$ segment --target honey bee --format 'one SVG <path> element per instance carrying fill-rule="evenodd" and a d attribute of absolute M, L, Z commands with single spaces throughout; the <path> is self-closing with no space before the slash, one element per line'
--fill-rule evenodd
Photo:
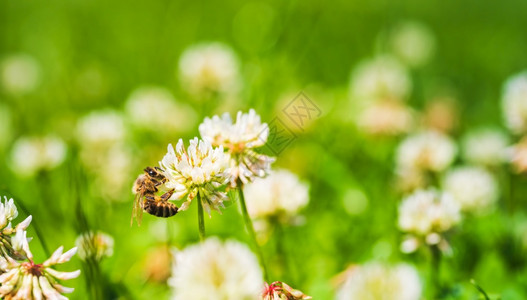
<path fill-rule="evenodd" d="M 178 211 L 178 207 L 172 203 L 168 202 L 168 199 L 174 194 L 174 189 L 172 189 L 159 196 L 155 194 L 159 191 L 158 187 L 167 181 L 166 177 L 162 174 L 162 170 L 159 168 L 146 167 L 144 170 L 144 174 L 139 175 L 135 181 L 133 187 L 133 192 L 135 196 L 131 221 L 131 225 L 133 225 L 133 220 L 135 216 L 139 227 L 141 223 L 143 210 L 152 215 L 165 218 L 175 215 Z"/>

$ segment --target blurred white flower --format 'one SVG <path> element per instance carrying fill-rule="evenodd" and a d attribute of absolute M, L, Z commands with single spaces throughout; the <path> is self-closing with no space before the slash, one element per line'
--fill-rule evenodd
<path fill-rule="evenodd" d="M 190 47 L 182 53 L 179 63 L 179 73 L 182 85 L 186 90 L 193 94 L 211 93 L 229 93 L 236 92 L 240 84 L 239 67 L 238 59 L 232 49 L 225 44 L 217 43 L 200 44 Z"/>
<path fill-rule="evenodd" d="M 184 132 L 194 127 L 197 119 L 196 113 L 193 108 L 183 103 L 180 103 L 175 100 L 171 92 L 167 89 L 162 87 L 149 86 L 146 86 L 135 89 L 131 94 L 126 103 L 125 110 L 131 121 L 131 123 L 140 128 L 143 128 L 151 131 L 165 133 Z"/>
<path fill-rule="evenodd" d="M 39 83 L 41 70 L 38 62 L 32 56 L 25 54 L 16 54 L 4 58 L 0 64 L 0 70 L 1 82 L 4 89 L 13 94 L 24 94 L 33 91 Z"/>
<path fill-rule="evenodd" d="M 240 111 L 237 114 L 236 122 L 234 124 L 228 113 L 223 114 L 221 118 L 216 115 L 211 118 L 206 118 L 198 128 L 203 139 L 215 146 L 221 146 L 227 150 L 230 156 L 231 186 L 236 186 L 238 178 L 244 183 L 253 181 L 255 177 L 265 177 L 270 171 L 270 165 L 276 159 L 256 152 L 252 149 L 265 145 L 269 134 L 269 126 L 265 123 L 261 123 L 260 117 L 252 108 L 246 115 Z"/>
<path fill-rule="evenodd" d="M 210 215 L 211 208 L 216 210 L 221 213 L 220 207 L 223 207 L 223 201 L 228 199 L 225 192 L 219 190 L 222 186 L 228 183 L 230 179 L 227 167 L 229 156 L 225 154 L 222 145 L 214 149 L 210 143 L 195 138 L 190 141 L 188 150 L 184 148 L 184 144 L 182 139 L 178 140 L 175 151 L 171 144 L 168 145 L 168 152 L 163 158 L 160 164 L 168 180 L 165 186 L 169 189 L 175 189 L 175 193 L 171 199 L 181 199 L 187 196 L 187 200 L 181 206 L 178 210 L 183 211 L 187 209 L 194 197 L 199 195 L 205 210 Z"/>
<path fill-rule="evenodd" d="M 282 213 L 289 215 L 295 215 L 298 210 L 306 206 L 309 201 L 309 186 L 305 183 L 301 182 L 296 175 L 286 170 L 278 170 L 273 172 L 265 178 L 257 178 L 254 182 L 244 186 L 244 191 L 247 203 L 247 208 L 249 213 L 252 218 L 264 217 L 268 217 Z"/>
<path fill-rule="evenodd" d="M 413 169 L 439 172 L 445 170 L 453 161 L 457 153 L 457 147 L 450 137 L 441 133 L 434 131 L 426 131 L 412 135 L 403 140 L 397 149 L 397 163 L 398 169 Z"/>
<path fill-rule="evenodd" d="M 107 109 L 109 110 L 95 111 L 90 113 L 78 120 L 77 127 L 78 140 L 81 145 L 90 145 L 90 146 L 102 144 L 106 145 L 121 141 L 126 137 L 126 129 L 124 119 L 121 113 Z"/>
<path fill-rule="evenodd" d="M 66 157 L 67 149 L 66 145 L 59 137 L 48 135 L 50 136 L 34 137 L 21 137 L 15 142 L 11 151 L 11 158 L 10 165 L 12 170 L 18 175 L 24 177 L 34 176 L 39 170 L 50 170 L 56 167 L 62 163 Z"/>
<path fill-rule="evenodd" d="M 361 62 L 352 73 L 351 82 L 351 94 L 354 99 L 358 99 L 373 100 L 381 98 L 391 98 L 397 100 L 405 100 L 409 95 L 412 88 L 412 82 L 408 72 L 403 65 L 398 62 L 395 58 L 388 56 L 380 56 L 373 59 Z"/>
<path fill-rule="evenodd" d="M 389 41 L 391 51 L 404 62 L 410 66 L 417 67 L 426 64 L 433 54 L 436 42 L 434 35 L 430 29 L 425 24 L 414 21 L 405 21 L 404 23 L 398 24 L 390 34 Z"/>
<path fill-rule="evenodd" d="M 264 283 L 257 258 L 245 245 L 235 241 L 222 242 L 215 237 L 206 239 L 203 243 L 190 246 L 183 250 L 175 252 L 175 260 L 172 272 L 172 276 L 168 281 L 173 290 L 173 300 L 186 299 L 204 300 L 233 299 L 247 300 L 252 299 L 260 299 Z"/>
<path fill-rule="evenodd" d="M 5 264 L 14 259 L 24 259 L 26 256 L 24 245 L 23 243 L 26 239 L 26 235 L 25 231 L 29 225 L 33 217 L 29 216 L 13 228 L 11 222 L 14 219 L 19 215 L 16 207 L 12 198 L 8 199 L 5 195 L 3 203 L 0 196 L 0 269 L 1 271 L 5 270 Z"/>
<path fill-rule="evenodd" d="M 90 231 L 80 235 L 75 242 L 76 246 L 78 249 L 78 255 L 80 259 L 85 260 L 92 258 L 96 260 L 100 260 L 105 257 L 111 257 L 113 254 L 114 243 L 114 239 L 109 235 L 105 233 L 101 232 L 95 232 Z"/>
<path fill-rule="evenodd" d="M 66 280 L 75 278 L 80 275 L 80 270 L 70 272 L 56 271 L 51 267 L 69 261 L 76 251 L 76 247 L 62 254 L 63 248 L 64 247 L 60 246 L 47 261 L 41 264 L 34 264 L 31 255 L 29 261 L 23 262 L 10 261 L 4 273 L 0 275 L 0 297 L 7 299 L 69 299 L 60 294 L 65 293 L 71 293 L 74 289 L 65 287 L 58 283 L 58 280 Z"/>
<path fill-rule="evenodd" d="M 422 293 L 422 285 L 417 271 L 413 266 L 406 264 L 400 264 L 392 266 L 385 265 L 373 262 L 350 268 L 345 274 L 344 282 L 337 291 L 336 300 L 352 300 L 356 299 L 365 300 L 417 300 L 421 299 Z"/>
<path fill-rule="evenodd" d="M 303 300 L 312 299 L 312 297 L 306 295 L 299 290 L 294 289 L 285 283 L 276 281 L 269 285 L 269 284 L 265 283 L 265 290 L 261 300 Z"/>
<path fill-rule="evenodd" d="M 492 208 L 498 199 L 499 193 L 498 186 L 496 180 L 489 172 L 482 168 L 476 167 L 458 167 L 448 172 L 445 177 L 443 186 L 444 190 L 452 195 L 463 211 L 472 212 L 484 212 Z"/>
<path fill-rule="evenodd" d="M 506 160 L 507 154 L 507 149 L 509 142 L 508 138 L 501 130 L 487 128 L 485 129 L 480 129 L 470 132 L 465 136 L 463 138 L 462 144 L 464 157 L 469 163 L 487 166 L 493 166 L 501 164 Z"/>
<path fill-rule="evenodd" d="M 506 123 L 511 131 L 518 134 L 525 133 L 527 130 L 527 71 L 511 76 L 505 83 L 502 98 L 502 107 Z"/>
<path fill-rule="evenodd" d="M 389 135 L 395 135 L 407 132 L 411 129 L 414 124 L 413 112 L 410 107 L 399 101 L 388 100 L 384 100 L 376 101 L 367 106 L 359 115 L 358 125 L 368 133 L 370 134 Z"/>
<path fill-rule="evenodd" d="M 399 208 L 398 226 L 402 231 L 422 236 L 427 237 L 431 234 L 438 233 L 443 233 L 449 230 L 460 222 L 461 218 L 459 205 L 451 195 L 430 189 L 428 190 L 418 190 L 404 199 Z"/>

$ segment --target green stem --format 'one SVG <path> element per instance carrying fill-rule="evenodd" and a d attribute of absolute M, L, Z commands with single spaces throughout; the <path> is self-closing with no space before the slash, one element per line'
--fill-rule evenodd
<path fill-rule="evenodd" d="M 238 191 L 240 200 L 240 204 L 243 216 L 247 230 L 252 239 L 263 270 L 265 282 L 269 282 L 268 274 L 264 258 L 263 253 L 258 243 L 252 222 L 247 210 L 245 199 L 243 191 L 243 183 L 238 179 Z"/>
<path fill-rule="evenodd" d="M 440 278 L 440 270 L 441 254 L 440 249 L 436 246 L 438 245 L 432 245 L 431 247 L 430 245 L 431 257 L 431 262 L 430 277 L 431 285 L 433 289 L 433 299 L 439 299 L 441 289 Z"/>
<path fill-rule="evenodd" d="M 205 228 L 204 217 L 203 206 L 199 192 L 197 193 L 198 211 L 198 221 L 199 231 L 200 241 L 204 241 L 205 237 Z"/>

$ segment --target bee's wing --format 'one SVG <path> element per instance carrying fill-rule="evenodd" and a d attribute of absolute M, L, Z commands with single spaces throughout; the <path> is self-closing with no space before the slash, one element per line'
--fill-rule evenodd
<path fill-rule="evenodd" d="M 138 192 L 140 193 L 136 193 L 133 205 L 133 209 L 131 219 L 131 226 L 133 226 L 133 223 L 134 217 L 136 218 L 138 226 L 140 226 L 141 225 L 143 209 L 142 193 Z"/>

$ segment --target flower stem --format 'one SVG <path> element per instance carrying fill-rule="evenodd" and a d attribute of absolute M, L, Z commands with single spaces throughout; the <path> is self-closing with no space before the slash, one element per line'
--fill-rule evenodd
<path fill-rule="evenodd" d="M 205 229 L 204 218 L 203 205 L 201 201 L 201 198 L 199 193 L 197 193 L 198 211 L 198 221 L 199 231 L 200 241 L 204 241 L 205 237 Z"/>
<path fill-rule="evenodd" d="M 441 290 L 440 275 L 440 270 L 441 254 L 440 250 L 437 245 L 431 245 L 429 248 L 431 252 L 431 261 L 430 276 L 431 286 L 433 289 L 433 299 L 438 299 L 440 295 Z"/>
<path fill-rule="evenodd" d="M 264 258 L 263 253 L 258 243 L 252 222 L 247 210 L 245 199 L 243 191 L 243 183 L 238 179 L 238 190 L 241 209 L 245 224 L 248 232 L 252 239 L 263 270 L 264 280 L 267 282 L 269 282 L 268 274 Z"/>

